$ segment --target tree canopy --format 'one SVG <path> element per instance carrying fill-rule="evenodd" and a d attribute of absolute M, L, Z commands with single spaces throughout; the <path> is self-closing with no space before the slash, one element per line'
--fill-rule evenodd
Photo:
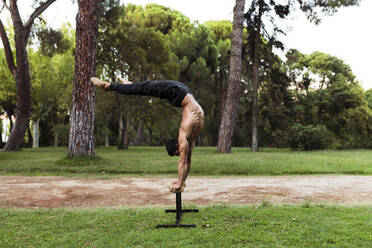
<path fill-rule="evenodd" d="M 245 20 L 252 21 L 250 29 L 247 23 L 242 33 L 242 61 L 240 86 L 241 90 L 237 98 L 237 114 L 236 125 L 231 146 L 252 146 L 252 123 L 254 92 L 254 73 L 258 73 L 256 109 L 259 146 L 280 147 L 290 147 L 294 149 L 355 148 L 372 148 L 372 90 L 365 91 L 360 85 L 350 66 L 336 56 L 318 50 L 308 55 L 294 49 L 289 49 L 284 60 L 275 54 L 275 47 L 284 45 L 269 35 L 260 32 L 255 37 L 258 9 L 251 7 Z M 231 70 L 230 60 L 232 52 L 231 34 L 233 30 L 233 23 L 227 20 L 211 21 L 202 24 L 192 21 L 180 12 L 157 4 L 142 6 L 131 4 L 123 5 L 117 0 L 103 1 L 100 6 L 101 15 L 98 26 L 97 76 L 111 82 L 116 82 L 118 76 L 137 82 L 155 79 L 169 79 L 181 81 L 190 87 L 205 113 L 205 128 L 197 143 L 201 145 L 217 146 L 221 122 L 224 116 L 223 109 L 227 101 L 228 81 Z M 39 122 L 40 145 L 67 145 L 69 122 L 72 108 L 71 99 L 74 78 L 75 30 L 68 25 L 61 25 L 60 29 L 53 29 L 42 23 L 36 23 L 31 45 L 27 49 L 30 66 L 31 102 L 30 106 L 31 126 Z M 156 98 L 117 95 L 96 90 L 96 98 L 94 136 L 97 145 L 116 145 L 120 148 L 127 148 L 131 145 L 162 145 L 164 141 L 177 135 L 182 114 L 167 102 Z M 306 13 L 310 20 L 318 22 L 322 13 L 330 14 L 340 7 L 354 5 L 360 1 L 289 1 L 290 5 L 281 5 L 273 1 L 267 1 L 269 15 L 284 15 L 295 8 L 299 8 Z M 4 49 L 0 49 L 0 108 L 10 116 L 16 116 L 17 105 L 15 80 L 8 67 Z M 12 26 L 7 26 L 6 31 L 11 35 Z M 258 37 L 260 44 L 252 45 Z M 255 55 L 254 50 L 259 48 L 260 52 Z M 257 71 L 251 69 L 255 63 Z"/>

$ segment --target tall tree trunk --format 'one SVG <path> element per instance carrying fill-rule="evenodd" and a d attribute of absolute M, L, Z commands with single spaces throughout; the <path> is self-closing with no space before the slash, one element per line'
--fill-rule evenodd
<path fill-rule="evenodd" d="M 10 133 L 12 129 L 14 124 L 13 123 L 12 116 L 14 115 L 10 115 L 9 119 L 10 125 L 9 124 L 10 127 L 9 128 Z"/>
<path fill-rule="evenodd" d="M 56 0 L 49 0 L 40 3 L 40 6 L 36 8 L 24 25 L 18 9 L 17 1 L 11 0 L 7 6 L 7 1 L 3 1 L 3 7 L 6 7 L 10 12 L 14 30 L 14 38 L 16 53 L 16 58 L 17 66 L 14 62 L 14 59 L 9 40 L 2 22 L 0 21 L 0 35 L 3 43 L 5 56 L 9 70 L 13 75 L 16 83 L 17 99 L 17 103 L 16 120 L 14 125 L 12 128 L 10 136 L 3 150 L 13 151 L 19 149 L 24 140 L 24 136 L 29 124 L 30 116 L 30 104 L 31 100 L 30 91 L 30 84 L 29 65 L 27 51 L 26 47 L 33 23 L 36 18 Z"/>
<path fill-rule="evenodd" d="M 242 34 L 244 18 L 244 8 L 245 0 L 236 0 L 236 4 L 234 8 L 234 12 L 233 29 L 231 39 L 230 73 L 229 75 L 227 96 L 222 119 L 220 127 L 217 147 L 219 152 L 230 153 L 231 151 L 232 139 L 235 125 L 237 117 L 237 112 L 240 93 L 241 67 L 242 59 Z"/>
<path fill-rule="evenodd" d="M 259 1 L 259 12 L 257 20 L 257 28 L 253 35 L 254 35 L 253 59 L 253 88 L 252 111 L 252 146 L 251 148 L 253 152 L 258 151 L 258 130 L 257 126 L 258 118 L 258 96 L 259 74 L 260 55 L 261 41 L 261 35 L 262 17 L 264 1 Z"/>
<path fill-rule="evenodd" d="M 123 134 L 123 149 L 128 149 L 129 141 L 129 118 L 126 118 L 126 123 Z"/>
<path fill-rule="evenodd" d="M 3 135 L 2 134 L 4 129 L 3 124 L 4 126 L 4 123 L 2 119 L 0 119 L 0 148 L 4 147 L 3 146 L 3 141 L 2 137 Z"/>
<path fill-rule="evenodd" d="M 92 156 L 95 154 L 94 143 L 94 100 L 95 96 L 93 84 L 90 82 L 90 78 L 95 75 L 96 66 L 97 50 L 98 21 L 99 7 L 99 0 L 78 0 L 79 10 L 76 19 L 76 40 L 75 63 L 75 71 L 74 88 L 72 96 L 72 108 L 70 118 L 69 147 L 69 157 Z"/>
<path fill-rule="evenodd" d="M 149 131 L 149 136 L 148 145 L 151 146 L 153 145 L 152 138 L 153 140 L 153 136 L 152 129 L 150 126 Z"/>
<path fill-rule="evenodd" d="M 27 147 L 32 147 L 33 145 L 33 138 L 31 130 L 30 125 L 28 125 L 27 130 L 27 134 L 28 138 Z"/>
<path fill-rule="evenodd" d="M 108 134 L 104 134 L 105 146 L 105 147 L 109 147 L 109 135 Z"/>
<path fill-rule="evenodd" d="M 144 124 L 143 120 L 140 120 L 137 128 L 136 136 L 134 140 L 133 145 L 138 145 L 142 142 L 143 138 Z"/>
<path fill-rule="evenodd" d="M 59 139 L 59 134 L 56 132 L 55 131 L 54 138 L 54 147 L 58 147 Z"/>
<path fill-rule="evenodd" d="M 37 120 L 33 122 L 33 136 L 34 134 L 33 141 L 33 148 L 39 148 L 39 119 L 37 119 Z"/>
<path fill-rule="evenodd" d="M 259 45 L 257 39 L 257 35 L 259 38 L 259 34 L 254 34 L 256 35 L 255 42 L 254 56 L 253 67 L 253 91 L 252 108 L 251 106 L 252 112 L 252 148 L 251 146 L 252 151 L 257 151 L 258 149 L 258 142 L 257 135 L 258 137 L 257 124 L 257 117 L 258 109 L 257 105 L 258 91 L 258 87 L 259 77 L 258 73 L 259 61 L 258 62 L 259 54 L 259 49 L 257 45 Z"/>
<path fill-rule="evenodd" d="M 119 110 L 120 111 L 119 114 L 118 124 L 119 126 L 119 134 L 120 142 L 119 140 L 120 147 L 118 148 L 123 149 L 124 149 L 124 130 L 123 117 L 123 113 Z"/>
<path fill-rule="evenodd" d="M 16 119 L 11 131 L 10 136 L 4 148 L 4 150 L 10 151 L 19 150 L 21 146 L 24 141 L 24 136 L 27 130 L 28 124 L 29 124 L 30 114 L 31 99 L 30 98 L 30 81 L 29 68 L 28 57 L 26 47 L 26 35 L 25 28 L 20 18 L 14 17 L 13 22 L 15 34 L 16 56 L 17 65 L 14 69 L 13 74 L 16 82 L 17 100 Z"/>

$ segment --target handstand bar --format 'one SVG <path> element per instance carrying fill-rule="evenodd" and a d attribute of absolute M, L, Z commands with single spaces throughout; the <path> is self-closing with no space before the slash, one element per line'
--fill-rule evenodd
<path fill-rule="evenodd" d="M 182 214 L 186 212 L 199 212 L 199 210 L 197 209 L 182 209 L 182 205 L 181 192 L 177 192 L 176 195 L 176 209 L 166 210 L 165 209 L 165 213 L 176 213 L 176 223 L 174 224 L 159 224 L 155 227 L 158 228 L 166 228 L 179 227 L 190 228 L 194 228 L 197 226 L 194 224 L 180 224 L 182 218 Z"/>

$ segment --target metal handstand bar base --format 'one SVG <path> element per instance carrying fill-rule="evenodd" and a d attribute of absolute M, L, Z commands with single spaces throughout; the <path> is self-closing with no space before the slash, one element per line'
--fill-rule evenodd
<path fill-rule="evenodd" d="M 182 214 L 188 212 L 199 212 L 199 210 L 197 209 L 182 209 L 182 205 L 181 192 L 177 192 L 179 193 L 176 193 L 176 209 L 169 210 L 165 210 L 165 213 L 176 213 L 176 223 L 174 224 L 159 224 L 155 227 L 158 228 L 175 228 L 179 227 L 184 228 L 194 228 L 197 226 L 194 224 L 180 224 L 182 218 Z"/>

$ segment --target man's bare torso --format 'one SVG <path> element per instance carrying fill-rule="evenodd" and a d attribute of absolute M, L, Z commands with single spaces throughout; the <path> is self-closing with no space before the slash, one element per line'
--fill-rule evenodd
<path fill-rule="evenodd" d="M 186 132 L 186 136 L 189 142 L 190 143 L 194 143 L 193 142 L 198 136 L 201 132 L 204 126 L 204 113 L 202 108 L 201 107 L 191 94 L 187 94 L 183 100 L 182 103 L 183 110 L 182 115 L 182 121 L 180 126 L 180 130 L 181 130 L 183 126 Z"/>

